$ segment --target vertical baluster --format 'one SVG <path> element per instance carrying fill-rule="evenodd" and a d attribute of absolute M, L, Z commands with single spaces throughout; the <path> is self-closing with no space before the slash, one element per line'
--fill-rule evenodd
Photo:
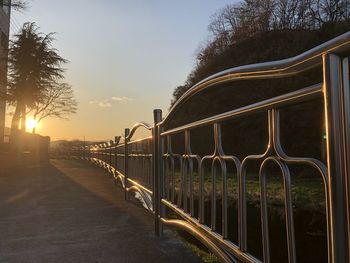
<path fill-rule="evenodd" d="M 149 142 L 148 146 L 149 148 L 149 152 L 151 155 L 148 159 L 148 170 L 149 184 L 153 192 L 154 189 L 153 188 L 153 181 L 152 164 L 152 155 L 153 157 L 152 153 L 153 149 L 152 151 L 152 138 Z"/>
<path fill-rule="evenodd" d="M 113 141 L 111 140 L 109 144 L 109 165 L 112 166 L 112 149 Z"/>
<path fill-rule="evenodd" d="M 98 164 L 99 166 L 100 154 L 100 145 L 96 145 L 96 156 Z"/>
<path fill-rule="evenodd" d="M 199 170 L 199 177 L 200 175 L 199 182 L 199 222 L 203 224 L 204 222 L 204 186 L 205 182 L 204 178 L 205 174 L 204 169 L 204 164 L 203 159 L 200 163 Z"/>
<path fill-rule="evenodd" d="M 117 148 L 119 141 L 118 136 L 115 136 L 114 145 L 115 149 L 114 147 L 114 165 L 115 171 L 117 174 Z"/>
<path fill-rule="evenodd" d="M 227 214 L 228 206 L 228 198 L 227 179 L 227 170 L 225 161 L 224 160 L 221 164 L 221 168 L 222 186 L 222 231 L 222 235 L 224 239 L 227 239 L 228 235 L 228 218 Z"/>
<path fill-rule="evenodd" d="M 103 152 L 104 148 L 103 150 L 103 144 L 100 144 L 99 147 L 100 159 L 99 157 L 100 161 L 100 167 L 102 167 L 104 155 Z"/>
<path fill-rule="evenodd" d="M 190 172 L 189 170 L 190 176 L 189 175 L 190 184 L 189 188 L 190 194 L 190 213 L 193 218 L 195 214 L 194 211 L 194 176 L 193 165 L 193 161 L 194 160 L 190 159 Z"/>
<path fill-rule="evenodd" d="M 104 143 L 103 146 L 103 160 L 104 164 L 103 162 L 104 168 L 106 168 L 107 159 L 106 148 L 106 143 Z"/>
<path fill-rule="evenodd" d="M 184 161 L 184 179 L 185 184 L 184 191 L 184 209 L 186 212 L 190 212 L 192 215 L 192 211 L 191 202 L 192 201 L 191 197 L 193 193 L 191 187 L 192 184 L 191 179 L 191 161 L 190 157 L 191 153 L 190 140 L 190 132 L 189 130 L 185 130 L 185 155 L 187 155 L 187 162 Z M 190 208 L 188 211 L 188 201 L 190 198 Z"/>
<path fill-rule="evenodd" d="M 129 144 L 128 161 L 129 159 L 128 166 L 128 178 L 133 179 L 134 179 L 133 174 L 134 176 L 135 160 L 134 162 L 135 158 L 134 155 L 133 157 L 135 143 L 131 144 Z"/>
<path fill-rule="evenodd" d="M 95 145 L 95 156 L 97 162 L 99 158 L 99 146 L 97 145 Z"/>
<path fill-rule="evenodd" d="M 102 162 L 103 160 L 102 165 L 104 169 L 105 167 L 105 145 L 103 142 L 102 147 Z"/>
<path fill-rule="evenodd" d="M 107 159 L 107 154 L 106 149 L 107 151 L 106 143 L 104 143 L 103 146 L 103 154 L 104 168 L 106 167 Z"/>
<path fill-rule="evenodd" d="M 185 212 L 188 212 L 188 170 L 189 160 L 188 155 L 187 157 L 185 153 L 185 157 L 183 160 L 182 174 L 183 184 L 183 192 L 182 190 L 183 196 L 183 208 Z"/>
<path fill-rule="evenodd" d="M 124 133 L 125 138 L 124 151 L 124 179 L 125 189 L 124 187 L 125 195 L 125 200 L 127 200 L 129 199 L 128 192 L 128 160 L 129 162 L 128 153 L 128 143 L 129 139 L 128 136 L 130 132 L 130 131 L 127 127 L 125 130 L 125 135 Z"/>
<path fill-rule="evenodd" d="M 266 172 L 263 168 L 263 165 L 262 164 L 259 173 L 260 194 L 261 194 L 260 200 L 261 206 L 261 216 L 262 234 L 263 254 L 263 258 L 264 262 L 269 263 L 270 263 L 270 245 L 269 232 L 268 217 L 267 196 Z"/>
<path fill-rule="evenodd" d="M 118 145 L 120 140 L 120 136 L 115 136 L 115 147 L 114 151 L 115 155 L 114 161 L 115 175 L 116 177 L 118 174 L 118 167 L 117 163 L 118 159 Z M 117 183 L 117 179 L 115 178 L 114 182 L 115 184 Z"/>
<path fill-rule="evenodd" d="M 85 149 L 86 150 L 85 148 L 86 144 L 85 146 L 86 142 L 85 144 L 85 138 L 84 136 L 83 147 L 83 159 L 85 159 L 86 155 Z"/>
<path fill-rule="evenodd" d="M 100 165 L 102 168 L 103 159 L 103 155 L 104 157 L 103 152 L 103 144 L 100 144 L 99 147 L 99 151 L 100 159 L 99 157 L 100 161 Z"/>
<path fill-rule="evenodd" d="M 217 174 L 215 166 L 215 161 L 213 161 L 212 165 L 211 174 L 211 178 L 212 182 L 211 187 L 212 187 L 211 192 L 211 229 L 214 231 L 216 231 L 216 174 Z"/>
<path fill-rule="evenodd" d="M 102 147 L 102 154 L 103 168 L 105 165 L 105 146 L 103 142 Z"/>
<path fill-rule="evenodd" d="M 168 200 L 169 200 L 170 194 L 170 171 L 169 173 L 170 169 L 170 157 L 168 156 L 164 161 L 165 167 L 164 174 L 166 182 L 165 183 L 165 190 L 166 194 L 165 195 L 167 199 Z"/>
<path fill-rule="evenodd" d="M 153 194 L 154 201 L 155 223 L 155 233 L 158 237 L 162 235 L 162 225 L 160 221 L 161 213 L 161 209 L 162 187 L 162 173 L 161 169 L 162 157 L 161 143 L 160 134 L 160 128 L 157 124 L 161 121 L 162 117 L 162 111 L 157 108 L 154 112 L 154 117 L 153 142 L 153 171 L 154 189 Z"/>
<path fill-rule="evenodd" d="M 100 162 L 102 159 L 102 148 L 100 143 L 98 146 L 98 152 L 99 166 L 101 166 L 101 162 Z"/>

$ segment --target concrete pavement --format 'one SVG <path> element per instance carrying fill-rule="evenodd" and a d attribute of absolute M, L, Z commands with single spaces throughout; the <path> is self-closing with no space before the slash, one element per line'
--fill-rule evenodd
<path fill-rule="evenodd" d="M 50 164 L 0 169 L 0 262 L 87 262 L 196 262 L 200 262 L 199 258 L 192 253 L 173 232 L 167 230 L 163 239 L 154 236 L 152 215 L 144 209 L 134 204 L 125 202 L 123 192 L 120 187 L 116 187 L 104 174 L 102 170 L 77 161 L 63 160 L 54 160 Z"/>

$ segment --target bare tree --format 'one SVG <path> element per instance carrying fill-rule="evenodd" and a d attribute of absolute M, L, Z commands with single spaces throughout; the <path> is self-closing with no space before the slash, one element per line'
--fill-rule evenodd
<path fill-rule="evenodd" d="M 203 77 L 208 76 L 205 72 L 208 65 L 218 63 L 216 59 L 223 55 L 241 41 L 245 41 L 260 34 L 264 34 L 270 31 L 284 31 L 317 30 L 328 24 L 333 25 L 342 21 L 350 21 L 350 0 L 240 0 L 233 4 L 229 4 L 212 15 L 208 26 L 209 36 L 208 41 L 197 50 L 196 55 L 196 64 L 195 68 L 188 77 L 184 85 L 177 87 L 173 95 L 172 105 L 182 94 Z"/>
<path fill-rule="evenodd" d="M 7 2 L 10 2 L 12 8 L 17 11 L 24 10 L 28 8 L 28 1 L 20 0 L 14 0 L 10 1 Z"/>
<path fill-rule="evenodd" d="M 239 15 L 239 11 L 240 5 L 236 4 L 229 4 L 211 16 L 211 20 L 208 27 L 208 30 L 211 34 L 213 38 L 216 38 L 222 35 L 226 34 L 232 35 L 236 27 L 240 26 Z"/>
<path fill-rule="evenodd" d="M 0 5 L 2 6 L 6 6 L 14 10 L 19 11 L 26 10 L 28 7 L 28 1 L 22 0 L 0 0 Z"/>
<path fill-rule="evenodd" d="M 75 100 L 72 88 L 69 84 L 65 83 L 53 83 L 47 87 L 43 93 L 41 98 L 35 104 L 32 108 L 31 112 L 33 115 L 33 119 L 38 123 L 45 118 L 52 117 L 64 119 L 68 119 L 68 116 L 77 112 L 77 101 Z M 31 132 L 35 133 L 35 126 Z"/>

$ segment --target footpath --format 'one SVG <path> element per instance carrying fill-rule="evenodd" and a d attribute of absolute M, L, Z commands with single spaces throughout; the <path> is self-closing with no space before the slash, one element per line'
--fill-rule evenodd
<path fill-rule="evenodd" d="M 15 263 L 26 262 L 44 263 L 51 262 L 86 262 L 150 262 L 154 263 L 161 262 L 201 262 L 199 258 L 190 251 L 172 231 L 166 230 L 163 238 L 159 238 L 154 235 L 152 215 L 142 207 L 124 200 L 124 194 L 121 188 L 113 184 L 104 171 L 82 162 L 69 160 L 54 160 L 50 163 L 30 166 L 29 165 L 0 169 L 0 263 L 11 262 Z"/>

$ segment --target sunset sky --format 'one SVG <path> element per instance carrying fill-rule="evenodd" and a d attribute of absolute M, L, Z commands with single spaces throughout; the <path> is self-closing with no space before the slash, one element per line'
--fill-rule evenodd
<path fill-rule="evenodd" d="M 71 61 L 66 66 L 66 81 L 73 86 L 79 105 L 78 113 L 68 121 L 56 119 L 45 119 L 36 131 L 41 134 L 51 136 L 51 140 L 64 139 L 73 139 L 106 140 L 122 133 L 125 128 L 138 121 L 152 122 L 152 112 L 154 108 L 160 108 L 166 116 L 174 88 L 184 82 L 195 62 L 195 52 L 208 35 L 207 27 L 212 14 L 232 1 L 224 0 L 105 0 L 94 1 L 87 0 L 63 0 L 59 1 L 47 0 L 31 0 L 29 10 L 12 13 L 11 33 L 16 32 L 25 21 L 36 22 L 42 33 L 57 32 L 55 46 L 63 57 Z"/>

